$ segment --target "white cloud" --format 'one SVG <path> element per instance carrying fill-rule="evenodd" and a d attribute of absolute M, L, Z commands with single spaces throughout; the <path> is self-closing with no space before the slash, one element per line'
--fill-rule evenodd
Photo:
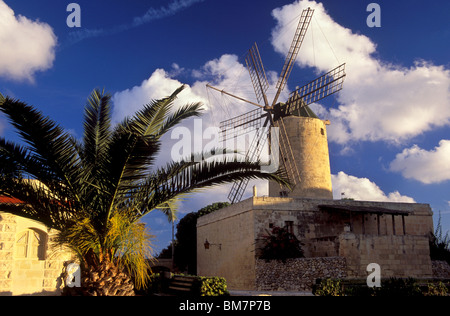
<path fill-rule="evenodd" d="M 400 172 L 405 178 L 416 180 L 426 184 L 437 183 L 450 180 L 450 140 L 441 140 L 438 146 L 429 151 L 422 149 L 416 145 L 403 150 L 402 153 L 397 154 L 396 158 L 390 163 L 390 171 Z"/>
<path fill-rule="evenodd" d="M 410 197 L 401 195 L 398 191 L 392 192 L 386 195 L 375 183 L 366 178 L 360 178 L 349 175 L 341 171 L 336 175 L 332 175 L 333 195 L 334 199 L 340 199 L 343 197 L 357 200 L 387 202 L 398 202 L 415 203 L 414 199 Z M 344 195 L 340 194 L 344 193 Z"/>
<path fill-rule="evenodd" d="M 38 71 L 43 71 L 52 67 L 55 56 L 55 48 L 57 39 L 52 29 L 48 24 L 37 21 L 32 21 L 25 17 L 20 15 L 15 16 L 14 11 L 3 2 L 5 1 L 0 0 L 0 76 L 10 79 L 17 80 L 26 80 L 33 81 L 34 74 Z"/>
<path fill-rule="evenodd" d="M 301 0 L 274 10 L 273 15 L 277 21 L 277 25 L 272 34 L 272 43 L 276 51 L 286 55 L 296 27 L 299 13 L 308 6 L 315 9 L 314 16 L 297 60 L 299 66 L 311 66 L 322 72 L 332 69 L 342 62 L 346 62 L 346 80 L 338 98 L 340 106 L 329 110 L 327 117 L 332 122 L 328 135 L 330 140 L 342 144 L 351 141 L 375 141 L 382 140 L 396 143 L 409 139 L 435 127 L 450 125 L 450 70 L 430 62 L 421 61 L 408 68 L 384 62 L 375 57 L 376 44 L 364 35 L 356 34 L 332 20 L 321 3 L 307 0 Z M 310 37 L 314 33 L 314 46 Z"/>
<path fill-rule="evenodd" d="M 147 104 L 152 100 L 164 98 L 170 95 L 184 83 L 170 77 L 169 73 L 162 69 L 156 69 L 149 78 L 145 80 L 138 86 L 115 93 L 113 96 L 114 109 L 113 114 L 113 121 L 117 123 L 124 119 L 126 117 L 134 114 L 143 107 L 143 105 Z M 188 86 L 178 97 L 174 104 L 174 109 L 188 103 L 201 102 L 207 105 L 207 99 L 200 95 L 194 92 L 192 88 Z M 179 66 L 174 64 L 174 70 L 179 70 Z"/>
<path fill-rule="evenodd" d="M 214 124 L 218 125 L 220 121 L 244 113 L 249 110 L 254 109 L 254 106 L 243 103 L 236 99 L 222 95 L 218 92 L 213 90 L 207 90 L 206 85 L 208 82 L 220 89 L 224 89 L 228 92 L 235 94 L 248 99 L 252 99 L 252 88 L 250 80 L 247 73 L 241 74 L 247 70 L 239 61 L 236 55 L 223 54 L 220 58 L 206 62 L 204 66 L 198 69 L 192 71 L 192 76 L 197 80 L 180 94 L 175 106 L 195 102 L 202 102 L 206 110 L 205 115 L 214 121 Z M 138 86 L 115 93 L 113 97 L 114 107 L 113 119 L 116 123 L 129 115 L 133 114 L 152 99 L 158 99 L 169 95 L 184 83 L 172 78 L 185 69 L 174 63 L 171 70 L 157 69 L 145 80 Z M 243 79 L 236 81 L 239 76 Z"/>

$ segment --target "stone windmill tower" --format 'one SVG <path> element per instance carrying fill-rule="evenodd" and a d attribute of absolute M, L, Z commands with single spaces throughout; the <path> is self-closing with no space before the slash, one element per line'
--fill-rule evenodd
<path fill-rule="evenodd" d="M 326 127 L 329 123 L 318 118 L 316 114 L 310 109 L 309 105 L 341 90 L 345 76 L 345 63 L 318 78 L 292 92 L 286 103 L 278 102 L 278 98 L 285 87 L 313 15 L 314 10 L 308 8 L 303 11 L 276 87 L 277 91 L 271 104 L 268 100 L 266 94 L 269 85 L 256 42 L 248 52 L 245 59 L 257 98 L 257 103 L 249 101 L 214 87 L 208 84 L 207 87 L 221 92 L 256 106 L 257 109 L 231 119 L 221 122 L 222 141 L 252 130 L 258 130 L 247 153 L 247 159 L 252 160 L 259 157 L 266 142 L 268 140 L 273 151 L 279 151 L 279 155 L 273 155 L 274 159 L 279 158 L 276 164 L 286 172 L 292 185 L 291 190 L 283 187 L 276 183 L 269 183 L 269 195 L 276 197 L 302 197 L 332 199 L 331 177 Z M 242 180 L 234 183 L 228 198 L 233 203 L 240 201 L 250 180 Z"/>

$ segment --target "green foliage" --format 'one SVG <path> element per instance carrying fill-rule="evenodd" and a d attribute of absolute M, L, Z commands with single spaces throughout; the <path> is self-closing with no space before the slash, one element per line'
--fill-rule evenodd
<path fill-rule="evenodd" d="M 422 292 L 418 284 L 416 279 L 412 278 L 402 279 L 404 278 L 390 278 L 381 282 L 381 287 L 376 289 L 374 296 L 421 296 Z"/>
<path fill-rule="evenodd" d="M 439 212 L 439 217 L 437 225 L 435 231 L 435 233 L 430 236 L 430 240 L 429 244 L 430 248 L 430 256 L 432 260 L 440 260 L 445 261 L 450 264 L 450 237 L 448 231 L 444 236 L 441 221 L 441 216 Z"/>
<path fill-rule="evenodd" d="M 204 207 L 197 211 L 197 217 L 200 217 L 206 215 L 215 211 L 222 208 L 226 207 L 230 205 L 230 203 L 226 202 L 216 202 L 214 203 Z"/>
<path fill-rule="evenodd" d="M 442 282 L 438 282 L 437 284 L 432 283 L 428 283 L 427 286 L 427 291 L 423 294 L 426 296 L 447 296 L 448 294 L 448 290 L 446 286 Z"/>
<path fill-rule="evenodd" d="M 327 280 L 322 280 L 320 284 L 315 291 L 314 294 L 318 296 L 343 296 L 344 294 L 343 286 L 342 285 L 342 281 L 339 279 L 333 280 L 335 279 L 325 279 Z"/>
<path fill-rule="evenodd" d="M 260 258 L 268 260 L 282 260 L 284 261 L 289 258 L 298 258 L 303 257 L 303 252 L 301 248 L 301 244 L 294 234 L 290 233 L 286 228 L 273 227 L 270 235 L 264 236 L 264 244 Z"/>
<path fill-rule="evenodd" d="M 436 283 L 428 282 L 426 286 L 424 285 L 421 286 L 415 278 L 390 278 L 381 281 L 381 287 L 368 287 L 364 280 L 350 280 L 330 279 L 322 280 L 319 285 L 315 286 L 312 294 L 319 296 L 383 296 L 387 297 L 396 296 L 444 296 L 448 295 L 448 290 L 446 285 L 440 281 Z"/>
<path fill-rule="evenodd" d="M 200 282 L 200 296 L 228 296 L 229 294 L 227 287 L 226 281 L 224 278 L 218 277 L 198 277 L 198 278 Z"/>

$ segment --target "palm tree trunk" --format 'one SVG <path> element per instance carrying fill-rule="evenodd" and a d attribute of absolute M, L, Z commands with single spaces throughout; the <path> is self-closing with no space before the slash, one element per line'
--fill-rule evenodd
<path fill-rule="evenodd" d="M 128 274 L 120 269 L 112 262 L 105 262 L 95 267 L 91 266 L 89 269 L 82 272 L 81 283 L 81 287 L 78 288 L 74 287 L 73 288 L 65 287 L 63 291 L 63 295 L 72 296 L 134 296 L 134 285 L 132 280 Z"/>

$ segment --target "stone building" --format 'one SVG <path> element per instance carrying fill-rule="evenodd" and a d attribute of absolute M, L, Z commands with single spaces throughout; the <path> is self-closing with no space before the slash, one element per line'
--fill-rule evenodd
<path fill-rule="evenodd" d="M 56 236 L 56 231 L 48 228 L 44 225 L 38 222 L 25 218 L 6 213 L 1 211 L 1 204 L 14 202 L 10 198 L 0 197 L 0 295 L 59 295 L 63 285 L 62 275 L 65 263 L 73 259 L 72 254 L 68 251 L 52 245 L 52 239 Z"/>
<path fill-rule="evenodd" d="M 367 278 L 367 264 L 374 263 L 380 264 L 382 277 L 414 277 L 421 278 L 432 277 L 432 267 L 429 248 L 429 237 L 433 230 L 432 210 L 428 204 L 375 202 L 332 199 L 331 177 L 326 128 L 328 121 L 322 121 L 309 109 L 301 108 L 303 112 L 280 118 L 279 127 L 286 130 L 282 135 L 289 140 L 290 148 L 298 173 L 297 185 L 290 191 L 274 183 L 269 183 L 269 197 L 257 197 L 255 193 L 253 197 L 199 218 L 197 222 L 197 274 L 202 275 L 212 275 L 225 277 L 231 289 L 257 290 L 260 278 L 261 263 L 258 259 L 262 236 L 267 235 L 272 226 L 287 227 L 302 242 L 305 258 L 336 258 L 342 268 L 341 259 L 345 259 L 345 266 L 341 274 L 348 278 Z M 314 277 L 321 278 L 327 276 L 316 271 Z M 332 261 L 322 260 L 326 265 Z"/>
<path fill-rule="evenodd" d="M 199 218 L 197 222 L 197 271 L 199 275 L 212 275 L 226 277 L 229 289 L 256 290 L 260 260 L 258 259 L 262 236 L 267 235 L 272 226 L 288 227 L 303 244 L 302 248 L 306 258 L 345 258 L 345 278 L 366 278 L 368 274 L 367 269 L 368 264 L 375 263 L 380 264 L 382 277 L 406 277 L 427 278 L 432 277 L 432 268 L 429 247 L 429 234 L 433 231 L 432 212 L 428 204 L 393 203 L 341 200 L 294 198 L 254 197 Z M 325 276 L 318 274 L 317 278 Z M 208 247 L 204 247 L 207 240 Z"/>

